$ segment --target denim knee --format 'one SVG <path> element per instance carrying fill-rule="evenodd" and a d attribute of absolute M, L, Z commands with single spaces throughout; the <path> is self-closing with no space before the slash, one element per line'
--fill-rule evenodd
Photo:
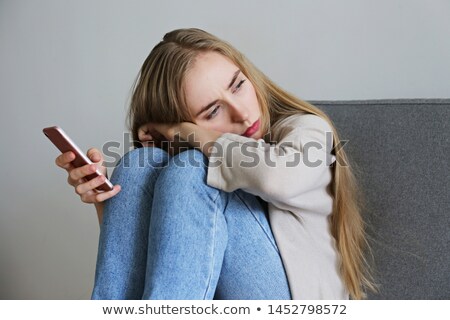
<path fill-rule="evenodd" d="M 166 190 L 170 189 L 183 190 L 192 192 L 192 187 L 195 189 L 201 188 L 206 186 L 206 180 L 208 159 L 201 151 L 194 149 L 189 149 L 191 150 L 184 151 L 174 156 L 168 161 L 168 165 L 161 171 L 157 183 L 160 187 Z"/>
<path fill-rule="evenodd" d="M 225 192 L 207 185 L 207 163 L 208 159 L 199 150 L 187 150 L 175 156 L 170 159 L 168 165 L 161 170 L 154 186 L 154 198 L 160 210 L 152 211 L 152 219 L 162 215 L 164 220 L 179 219 L 182 212 L 183 219 L 193 219 L 198 222 L 204 219 L 209 220 L 207 229 L 213 228 L 218 215 L 223 211 L 226 205 L 228 197 Z"/>
<path fill-rule="evenodd" d="M 144 147 L 142 148 L 138 148 L 128 152 L 120 159 L 115 168 L 113 173 L 112 180 L 116 179 L 120 179 L 121 176 L 136 176 L 145 175 L 150 169 L 163 167 L 167 164 L 169 157 L 166 151 L 159 148 L 149 147 Z"/>
<path fill-rule="evenodd" d="M 181 152 L 173 157 L 168 165 L 174 165 L 182 168 L 186 167 L 195 168 L 203 168 L 207 167 L 208 161 L 207 157 L 200 151 L 196 149 L 191 149 Z"/>
<path fill-rule="evenodd" d="M 167 152 L 162 149 L 154 147 L 143 147 L 141 148 L 137 148 L 126 153 L 120 160 L 117 166 L 121 166 L 126 168 L 131 167 L 136 167 L 155 166 L 161 164 L 168 161 L 168 156 Z"/>

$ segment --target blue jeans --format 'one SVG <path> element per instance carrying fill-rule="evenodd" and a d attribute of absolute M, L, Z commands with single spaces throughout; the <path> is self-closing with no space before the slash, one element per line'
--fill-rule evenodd
<path fill-rule="evenodd" d="M 150 147 L 136 149 L 126 154 L 117 165 L 111 178 L 113 184 L 121 184 L 122 192 L 105 202 L 103 222 L 101 226 L 93 299 L 291 299 L 287 280 L 281 259 L 268 222 L 267 213 L 267 204 L 258 197 L 239 190 L 228 193 L 206 185 L 207 159 L 199 150 L 188 150 L 171 157 L 162 149 Z"/>

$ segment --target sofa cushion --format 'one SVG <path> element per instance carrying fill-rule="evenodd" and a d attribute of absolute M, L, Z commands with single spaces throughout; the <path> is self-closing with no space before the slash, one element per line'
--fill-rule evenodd
<path fill-rule="evenodd" d="M 339 101 L 310 101 L 329 115 L 338 129 L 342 140 L 349 140 L 344 148 L 355 166 L 356 174 L 364 191 L 366 204 L 363 215 L 368 224 L 368 234 L 374 257 L 374 274 L 379 287 L 379 293 L 369 295 L 369 299 L 450 299 L 450 120 L 450 99 L 420 99 L 406 100 L 395 100 Z"/>

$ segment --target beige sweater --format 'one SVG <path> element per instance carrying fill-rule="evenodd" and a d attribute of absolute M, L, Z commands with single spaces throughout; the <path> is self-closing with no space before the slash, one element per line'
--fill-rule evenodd
<path fill-rule="evenodd" d="M 240 189 L 260 197 L 268 203 L 270 224 L 283 261 L 293 299 L 348 299 L 348 294 L 338 272 L 339 259 L 331 233 L 329 219 L 332 209 L 333 198 L 330 194 L 329 187 L 332 178 L 330 164 L 336 160 L 330 153 L 332 146 L 332 130 L 326 121 L 315 115 L 299 114 L 283 118 L 272 126 L 270 141 L 257 140 L 230 133 L 223 134 L 216 142 L 221 152 L 214 153 L 210 158 L 207 179 L 207 185 L 229 192 Z"/>

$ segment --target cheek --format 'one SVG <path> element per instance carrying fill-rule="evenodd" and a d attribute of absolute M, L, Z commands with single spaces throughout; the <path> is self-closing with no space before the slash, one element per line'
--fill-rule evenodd
<path fill-rule="evenodd" d="M 218 117 L 216 121 L 210 121 L 212 122 L 202 120 L 200 121 L 194 121 L 196 124 L 203 128 L 220 132 L 224 133 L 228 132 L 232 132 L 230 130 L 230 124 L 228 120 L 223 118 L 221 118 L 225 116 L 222 112 Z"/>
<path fill-rule="evenodd" d="M 210 126 L 210 129 L 223 133 L 232 132 L 232 127 L 228 120 L 224 119 L 219 119 L 215 124 Z"/>
<path fill-rule="evenodd" d="M 253 113 L 260 113 L 260 109 L 259 104 L 254 87 L 252 85 L 247 89 L 249 89 L 247 93 L 246 94 L 246 102 L 249 107 Z"/>

